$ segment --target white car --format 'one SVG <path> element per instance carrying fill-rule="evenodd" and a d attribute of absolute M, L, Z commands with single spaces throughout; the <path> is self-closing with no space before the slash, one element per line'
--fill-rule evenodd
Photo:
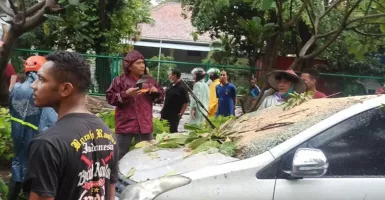
<path fill-rule="evenodd" d="M 282 143 L 259 155 L 248 159 L 207 167 L 178 175 L 159 178 L 127 186 L 120 196 L 120 200 L 268 200 L 281 200 L 285 199 L 298 200 L 385 200 L 385 192 L 384 188 L 385 182 L 385 109 L 382 105 L 385 101 L 385 96 L 379 96 L 363 102 L 341 111 L 290 138 Z"/>

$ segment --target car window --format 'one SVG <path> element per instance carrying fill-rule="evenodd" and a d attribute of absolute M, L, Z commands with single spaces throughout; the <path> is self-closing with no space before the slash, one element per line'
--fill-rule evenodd
<path fill-rule="evenodd" d="M 329 167 L 327 172 L 323 177 L 334 176 L 338 176 L 342 177 L 351 176 L 376 176 L 385 175 L 385 110 L 382 108 L 377 108 L 359 114 L 336 125 L 319 134 L 290 152 L 283 157 L 280 169 L 290 171 L 292 162 L 293 156 L 297 148 L 305 147 L 310 148 L 316 148 L 322 150 L 325 154 L 329 163 Z"/>

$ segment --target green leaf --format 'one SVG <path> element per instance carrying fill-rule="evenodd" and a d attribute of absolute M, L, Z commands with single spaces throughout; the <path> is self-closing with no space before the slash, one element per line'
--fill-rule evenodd
<path fill-rule="evenodd" d="M 163 148 L 178 148 L 181 146 L 177 143 L 172 141 L 165 141 L 167 142 L 162 142 L 158 144 L 158 147 Z"/>
<path fill-rule="evenodd" d="M 157 134 L 156 137 L 156 142 L 158 143 L 162 142 L 167 134 L 168 133 L 163 133 L 161 134 Z"/>
<path fill-rule="evenodd" d="M 237 147 L 234 143 L 230 142 L 226 142 L 222 144 L 219 150 L 219 152 L 227 156 L 235 156 Z"/>
<path fill-rule="evenodd" d="M 171 136 L 170 134 L 166 140 L 167 141 L 171 141 L 176 143 L 182 145 L 186 144 L 186 142 L 189 137 L 189 135 L 183 134 L 171 134 Z"/>
<path fill-rule="evenodd" d="M 51 20 L 58 21 L 63 21 L 63 19 L 59 17 L 54 15 L 44 14 L 45 17 Z"/>
<path fill-rule="evenodd" d="M 164 175 L 164 177 L 174 176 L 175 175 L 179 174 L 176 170 L 172 170 L 174 171 L 171 171 Z"/>
<path fill-rule="evenodd" d="M 128 179 L 134 175 L 136 171 L 136 168 L 134 167 L 130 169 L 125 178 Z"/>
<path fill-rule="evenodd" d="M 385 33 L 385 25 L 383 24 L 381 24 L 380 27 L 381 32 Z"/>
<path fill-rule="evenodd" d="M 149 153 L 154 152 L 158 150 L 158 147 L 156 146 L 147 146 L 143 148 L 143 150 L 145 153 Z"/>
<path fill-rule="evenodd" d="M 272 0 L 262 0 L 262 8 L 263 10 L 267 10 L 271 8 L 274 1 Z"/>
<path fill-rule="evenodd" d="M 201 130 L 202 129 L 199 125 L 195 124 L 185 124 L 184 127 L 184 129 L 192 131 Z"/>
<path fill-rule="evenodd" d="M 68 0 L 69 2 L 69 4 L 74 5 L 78 5 L 79 4 L 79 0 Z"/>
<path fill-rule="evenodd" d="M 204 143 L 209 139 L 207 138 L 200 138 L 198 139 L 197 139 L 187 144 L 186 147 L 191 149 L 195 149 Z"/>
<path fill-rule="evenodd" d="M 207 141 L 205 142 L 200 145 L 195 149 L 192 152 L 192 154 L 196 154 L 201 152 L 209 150 L 211 148 L 219 148 L 220 146 L 220 144 L 216 141 Z"/>
<path fill-rule="evenodd" d="M 148 153 L 148 156 L 152 159 L 156 159 L 161 157 L 156 153 L 154 152 L 149 152 L 151 153 Z"/>
<path fill-rule="evenodd" d="M 147 141 L 143 141 L 138 143 L 135 145 L 135 148 L 142 148 L 153 145 L 150 143 L 152 142 Z"/>

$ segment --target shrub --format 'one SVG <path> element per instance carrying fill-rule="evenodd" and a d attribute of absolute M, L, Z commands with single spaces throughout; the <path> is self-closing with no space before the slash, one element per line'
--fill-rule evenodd
<path fill-rule="evenodd" d="M 5 108 L 0 108 L 0 158 L 2 165 L 6 166 L 10 166 L 11 160 L 13 156 L 13 144 L 11 134 L 11 126 L 9 110 Z"/>

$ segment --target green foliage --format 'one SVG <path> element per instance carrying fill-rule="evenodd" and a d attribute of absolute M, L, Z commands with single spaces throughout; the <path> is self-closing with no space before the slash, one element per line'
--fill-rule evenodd
<path fill-rule="evenodd" d="M 174 61 L 174 58 L 169 56 L 165 56 L 164 54 L 161 54 L 160 59 L 159 56 L 155 56 L 148 61 L 147 60 L 147 64 L 151 74 L 156 78 L 158 77 L 158 62 L 156 62 L 160 60 L 163 61 Z M 159 81 L 160 81 L 162 85 L 166 83 L 168 83 L 169 78 L 168 77 L 169 72 L 174 68 L 176 68 L 176 65 L 171 63 L 167 63 L 161 62 L 159 68 Z"/>
<path fill-rule="evenodd" d="M 106 6 L 100 7 L 99 1 L 88 0 L 77 3 L 73 3 L 65 1 L 60 1 L 60 5 L 66 8 L 64 12 L 57 15 L 45 15 L 49 19 L 43 25 L 25 34 L 21 37 L 21 41 L 18 46 L 25 48 L 29 48 L 33 47 L 39 49 L 73 49 L 79 52 L 83 53 L 103 50 L 97 53 L 126 53 L 130 45 L 120 43 L 122 38 L 134 38 L 138 36 L 139 32 L 137 26 L 140 23 L 151 23 L 149 2 L 140 0 L 117 0 L 115 5 L 112 5 L 114 1 L 106 1 Z M 100 18 L 100 12 L 103 12 L 103 19 Z"/>
<path fill-rule="evenodd" d="M 115 110 L 111 110 L 113 111 L 107 111 L 96 114 L 96 116 L 100 117 L 106 124 L 110 129 L 114 131 L 115 129 Z"/>
<path fill-rule="evenodd" d="M 299 0 L 288 1 L 256 0 L 184 0 L 183 3 L 185 11 L 192 11 L 192 22 L 200 34 L 207 32 L 215 39 L 220 39 L 223 44 L 220 49 L 215 50 L 211 58 L 218 61 L 222 60 L 226 63 L 234 62 L 233 57 L 242 57 L 238 55 L 244 55 L 248 58 L 249 66 L 254 65 L 256 59 L 266 56 L 277 56 L 268 52 L 270 45 L 276 46 L 281 55 L 298 53 L 304 45 L 314 33 L 313 27 L 314 19 L 322 16 L 317 31 L 319 36 L 324 34 L 337 31 L 341 26 L 343 31 L 337 42 L 341 43 L 345 46 L 346 50 L 340 49 L 340 51 L 326 54 L 336 57 L 340 54 L 347 58 L 349 54 L 354 55 L 356 59 L 350 59 L 351 63 L 362 61 L 369 54 L 377 51 L 385 43 L 384 39 L 379 37 L 385 33 L 384 17 L 369 18 L 353 21 L 352 20 L 365 16 L 376 14 L 383 14 L 385 11 L 383 8 L 384 0 L 377 2 L 369 0 L 359 1 L 358 7 L 354 9 L 348 20 L 350 25 L 341 24 L 346 8 L 352 8 L 354 3 L 349 4 L 341 3 L 325 15 L 323 15 L 330 5 L 326 5 L 327 1 L 320 0 L 316 0 L 307 5 L 306 9 L 302 9 L 304 2 Z M 330 33 L 329 36 L 319 37 L 314 46 L 306 53 L 311 53 L 315 49 L 322 48 L 334 35 Z M 278 33 L 283 36 L 282 44 L 275 42 L 270 43 L 273 35 L 274 37 Z M 278 10 L 276 3 L 280 3 L 282 10 Z M 227 48 L 226 44 L 231 44 L 232 49 Z M 287 24 L 293 24 L 292 28 Z M 298 18 L 293 17 L 299 14 Z"/>
<path fill-rule="evenodd" d="M 293 108 L 306 102 L 312 99 L 313 98 L 313 94 L 312 92 L 308 92 L 299 94 L 296 92 L 289 94 L 290 98 L 289 99 L 284 105 L 284 110 L 288 110 Z"/>
<path fill-rule="evenodd" d="M 234 117 L 221 117 L 221 116 L 215 119 L 212 119 L 213 123 L 219 128 L 213 130 L 209 125 L 205 124 L 198 125 L 194 124 L 186 124 L 185 129 L 190 131 L 189 134 L 171 134 L 165 131 L 162 133 L 160 133 L 163 128 L 164 123 L 157 123 L 160 128 L 157 129 L 157 133 L 154 141 L 146 141 L 138 143 L 135 147 L 138 148 L 144 148 L 144 152 L 151 153 L 159 149 L 172 148 L 178 148 L 184 146 L 187 152 L 187 156 L 205 151 L 210 153 L 219 152 L 229 156 L 234 156 L 236 151 L 236 146 L 231 139 L 235 139 L 235 137 L 221 132 L 224 129 L 225 125 L 232 121 L 233 121 Z"/>
<path fill-rule="evenodd" d="M 5 166 L 8 166 L 11 162 L 12 156 L 13 158 L 13 154 L 12 143 L 13 145 L 11 134 L 11 124 L 9 110 L 5 108 L 0 108 L 0 156 L 1 164 Z"/>
<path fill-rule="evenodd" d="M 239 86 L 237 88 L 238 95 L 247 95 L 249 93 L 249 89 L 247 87 Z"/>
<path fill-rule="evenodd" d="M 381 76 L 385 75 L 385 65 L 380 63 L 379 58 L 374 56 L 367 53 L 369 51 L 361 52 L 364 54 L 358 55 L 354 55 L 349 53 L 357 53 L 357 51 L 352 49 L 364 48 L 363 46 L 355 43 L 360 43 L 359 39 L 337 39 L 335 43 L 330 46 L 320 57 L 328 60 L 327 69 L 323 69 L 323 72 L 334 73 L 356 74 L 368 76 Z M 377 37 L 377 41 L 381 43 L 383 39 Z M 347 82 L 343 84 L 348 84 L 347 80 L 342 81 Z M 364 60 L 359 59 L 364 56 Z M 370 43 L 367 44 L 370 45 Z"/>
<path fill-rule="evenodd" d="M 170 128 L 167 121 L 156 118 L 154 118 L 153 121 L 153 130 L 154 128 L 153 135 L 155 139 L 157 135 L 160 134 L 166 133 L 170 133 Z"/>
<path fill-rule="evenodd" d="M 8 187 L 4 181 L 4 180 L 0 178 L 0 200 L 5 200 L 7 199 L 8 191 Z"/>

